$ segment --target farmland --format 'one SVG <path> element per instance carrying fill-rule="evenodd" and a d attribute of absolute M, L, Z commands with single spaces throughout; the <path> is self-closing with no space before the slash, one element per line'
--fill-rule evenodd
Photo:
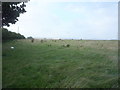
<path fill-rule="evenodd" d="M 3 66 L 3 88 L 56 88 L 111 88 L 118 87 L 118 42 L 114 40 L 43 40 L 43 42 L 40 41 L 42 40 L 35 40 L 32 44 L 30 40 L 18 40 L 16 41 L 12 41 L 4 43 L 3 44 L 2 62 Z M 68 47 L 64 47 L 65 43 L 71 45 Z M 14 50 L 11 50 L 10 46 L 14 46 Z"/>

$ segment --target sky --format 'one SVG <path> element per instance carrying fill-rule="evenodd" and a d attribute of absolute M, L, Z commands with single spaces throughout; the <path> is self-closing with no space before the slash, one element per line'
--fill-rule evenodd
<path fill-rule="evenodd" d="M 118 2 L 95 2 L 98 0 L 92 0 L 92 2 L 85 2 L 71 1 L 67 0 L 67 2 L 61 1 L 57 2 L 51 1 L 53 2 L 49 2 L 40 0 L 32 0 L 27 3 L 26 4 L 26 8 L 25 8 L 27 12 L 23 14 L 20 15 L 19 20 L 16 24 L 12 25 L 12 23 L 8 29 L 9 30 L 14 32 L 18 32 L 18 26 L 19 28 L 19 33 L 20 33 L 26 37 L 33 36 L 31 37 L 38 38 L 49 38 L 60 39 L 58 38 L 65 39 L 90 39 L 97 40 L 95 39 L 106 40 L 117 39 L 118 37 Z"/>

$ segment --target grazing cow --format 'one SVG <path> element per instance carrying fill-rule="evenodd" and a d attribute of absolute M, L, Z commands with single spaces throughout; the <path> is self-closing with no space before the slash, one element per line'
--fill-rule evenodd
<path fill-rule="evenodd" d="M 52 45 L 50 44 L 47 46 L 50 47 Z"/>
<path fill-rule="evenodd" d="M 83 47 L 83 45 L 80 45 L 80 47 Z"/>
<path fill-rule="evenodd" d="M 34 40 L 33 37 L 31 41 L 33 44 Z"/>
<path fill-rule="evenodd" d="M 43 40 L 41 40 L 41 43 L 43 43 Z"/>
<path fill-rule="evenodd" d="M 64 47 L 70 47 L 70 44 L 65 44 L 67 45 L 61 45 Z"/>
<path fill-rule="evenodd" d="M 70 47 L 70 44 L 67 44 L 66 47 Z"/>

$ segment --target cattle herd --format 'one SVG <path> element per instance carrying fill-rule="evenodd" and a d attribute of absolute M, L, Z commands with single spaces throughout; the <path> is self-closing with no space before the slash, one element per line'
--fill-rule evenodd
<path fill-rule="evenodd" d="M 67 44 L 60 45 L 63 47 L 70 47 L 70 44 L 66 43 Z M 58 40 L 51 40 L 52 42 L 63 41 L 65 40 L 60 39 Z M 41 43 L 46 42 L 48 41 L 46 40 L 41 39 L 40 41 Z M 34 43 L 35 41 L 36 40 L 32 38 L 31 41 L 31 43 Z M 49 44 L 46 46 L 50 47 L 53 45 Z M 73 39 L 72 38 L 72 40 L 73 40 Z M 81 45 L 81 47 L 82 47 L 82 46 Z"/>

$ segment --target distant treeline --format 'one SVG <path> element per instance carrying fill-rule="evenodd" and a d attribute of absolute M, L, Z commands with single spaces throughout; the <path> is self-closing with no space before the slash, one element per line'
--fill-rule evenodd
<path fill-rule="evenodd" d="M 18 39 L 24 39 L 26 38 L 22 35 L 21 34 L 9 31 L 5 28 L 2 28 L 2 40 L 5 41 Z"/>

